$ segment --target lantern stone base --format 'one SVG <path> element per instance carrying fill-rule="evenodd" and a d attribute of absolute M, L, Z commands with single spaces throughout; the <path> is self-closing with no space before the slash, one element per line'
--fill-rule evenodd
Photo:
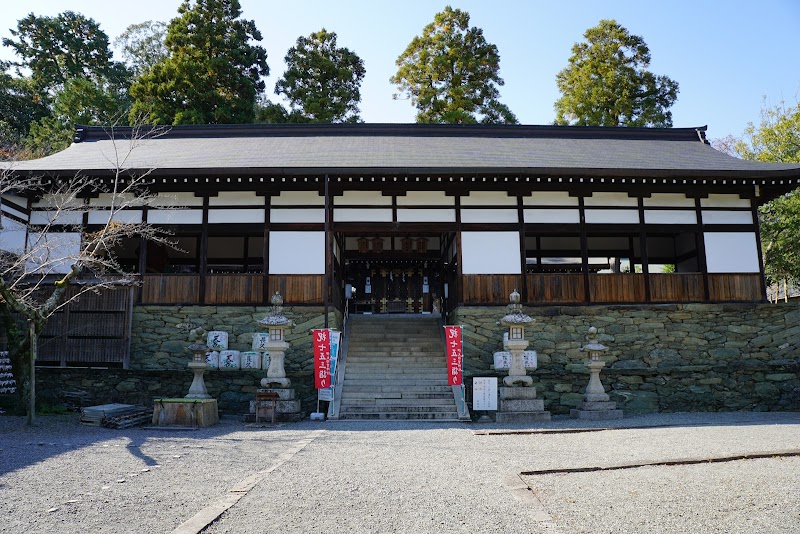
<path fill-rule="evenodd" d="M 264 388 L 256 390 L 260 393 L 277 393 L 278 399 L 275 403 L 276 417 L 276 421 L 291 422 L 299 421 L 302 419 L 301 408 L 301 401 L 295 398 L 295 390 L 291 388 Z"/>
<path fill-rule="evenodd" d="M 262 379 L 260 383 L 262 388 L 276 388 L 284 389 L 289 388 L 291 383 L 290 379 L 286 378 L 271 378 L 267 377 Z"/>
<path fill-rule="evenodd" d="M 544 400 L 536 398 L 536 389 L 532 387 L 499 387 L 500 398 L 499 409 L 496 415 L 496 422 L 524 423 L 533 422 L 543 422 L 552 420 L 550 412 L 544 410 Z"/>
<path fill-rule="evenodd" d="M 616 403 L 608 401 L 595 401 L 587 400 L 580 403 L 577 409 L 570 409 L 570 416 L 575 419 L 592 420 L 611 420 L 623 418 L 623 411 L 616 408 Z M 607 399 L 608 395 L 602 395 Z M 588 394 L 585 398 L 590 396 Z"/>
<path fill-rule="evenodd" d="M 207 427 L 217 424 L 219 420 L 217 399 L 167 398 L 163 399 L 155 399 L 152 423 L 155 426 L 172 426 L 197 428 L 198 427 Z"/>

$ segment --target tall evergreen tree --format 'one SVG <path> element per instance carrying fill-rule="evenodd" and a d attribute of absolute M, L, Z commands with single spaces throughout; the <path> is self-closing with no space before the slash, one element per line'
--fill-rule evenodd
<path fill-rule="evenodd" d="M 346 48 L 337 46 L 337 33 L 325 31 L 324 27 L 321 31 L 312 33 L 307 37 L 301 36 L 285 57 L 287 69 L 282 78 L 276 83 L 275 93 L 284 95 L 289 102 L 291 111 L 286 116 L 288 122 L 359 122 L 360 85 L 365 73 L 363 61 L 358 55 Z"/>
<path fill-rule="evenodd" d="M 140 75 L 150 70 L 153 66 L 166 58 L 168 54 L 165 42 L 167 30 L 167 26 L 164 22 L 148 20 L 144 22 L 128 26 L 124 32 L 114 40 L 115 47 L 119 49 L 122 57 L 127 63 L 136 75 Z"/>
<path fill-rule="evenodd" d="M 13 38 L 3 38 L 2 44 L 13 49 L 20 60 L 13 63 L 19 72 L 26 69 L 30 70 L 33 82 L 40 91 L 50 91 L 58 88 L 69 78 L 78 77 L 99 76 L 118 81 L 127 77 L 126 68 L 112 60 L 108 36 L 100 29 L 99 24 L 92 19 L 71 11 L 66 11 L 54 17 L 37 16 L 32 13 L 19 21 L 16 30 L 10 29 Z"/>
<path fill-rule="evenodd" d="M 180 15 L 169 23 L 166 44 L 169 56 L 155 65 L 134 82 L 129 91 L 135 100 L 130 118 L 144 117 L 147 122 L 155 124 L 200 124 L 253 122 L 257 96 L 265 87 L 262 76 L 268 76 L 267 54 L 263 48 L 250 43 L 263 38 L 252 20 L 242 20 L 239 0 L 184 0 L 178 11 Z"/>
<path fill-rule="evenodd" d="M 480 28 L 469 26 L 470 17 L 467 12 L 447 6 L 443 12 L 436 14 L 433 22 L 424 28 L 421 36 L 415 37 L 396 61 L 398 72 L 389 79 L 399 90 L 395 97 L 409 97 L 418 111 L 416 121 L 423 123 L 517 123 L 516 117 L 504 104 L 500 103 L 498 86 L 505 84 L 499 74 L 499 54 L 496 46 L 487 42 Z"/>
<path fill-rule="evenodd" d="M 558 88 L 562 95 L 554 105 L 556 112 L 556 124 L 567 124 L 601 126 L 672 127 L 672 115 L 669 109 L 677 99 L 678 83 L 666 76 L 656 75 L 647 70 L 651 60 L 650 50 L 642 37 L 631 34 L 614 20 L 601 20 L 598 26 L 588 29 L 584 35 L 586 42 L 576 43 L 573 47 L 568 66 L 557 74 L 556 80 Z"/>

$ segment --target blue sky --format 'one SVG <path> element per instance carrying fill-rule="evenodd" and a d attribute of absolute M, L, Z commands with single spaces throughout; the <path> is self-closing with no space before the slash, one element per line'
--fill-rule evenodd
<path fill-rule="evenodd" d="M 470 12 L 472 25 L 482 28 L 488 41 L 498 46 L 505 86 L 501 88 L 501 98 L 524 124 L 549 124 L 554 119 L 553 102 L 559 97 L 554 75 L 566 65 L 573 44 L 602 18 L 613 18 L 649 44 L 653 60 L 650 69 L 657 74 L 666 74 L 680 83 L 680 93 L 672 114 L 675 127 L 709 125 L 709 138 L 741 134 L 748 122 L 758 122 L 763 97 L 773 104 L 784 100 L 793 105 L 800 99 L 800 55 L 797 50 L 800 27 L 800 3 L 796 0 L 727 1 L 677 0 L 670 2 L 565 0 L 554 2 L 515 0 L 466 0 L 462 1 L 416 0 L 393 1 L 383 0 L 295 0 L 279 2 L 268 0 L 241 0 L 244 17 L 255 21 L 263 36 L 271 72 L 266 85 L 271 96 L 275 82 L 284 70 L 283 57 L 299 36 L 324 28 L 337 33 L 340 46 L 347 46 L 364 58 L 367 73 L 362 88 L 362 118 L 368 122 L 413 122 L 415 111 L 408 101 L 392 101 L 393 87 L 387 79 L 396 71 L 395 59 L 446 4 Z M 128 25 L 150 19 L 167 21 L 176 15 L 180 0 L 137 0 L 133 2 L 110 2 L 106 0 L 25 0 L 5 3 L 0 18 L 0 36 L 9 37 L 8 29 L 29 12 L 51 16 L 69 9 L 96 19 L 112 40 Z M 0 58 L 11 59 L 11 50 L 0 46 Z"/>

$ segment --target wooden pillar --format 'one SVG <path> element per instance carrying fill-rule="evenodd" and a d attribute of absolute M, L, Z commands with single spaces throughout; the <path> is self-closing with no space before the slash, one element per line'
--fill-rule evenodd
<path fill-rule="evenodd" d="M 639 230 L 640 250 L 642 266 L 642 271 L 645 277 L 645 302 L 651 302 L 651 284 L 649 266 L 649 261 L 647 249 L 647 239 L 643 198 L 641 195 L 638 198 Z M 635 273 L 634 265 L 631 264 L 631 274 Z M 633 258 L 631 257 L 631 263 Z"/>
<path fill-rule="evenodd" d="M 329 177 L 326 173 L 324 177 L 325 213 L 325 270 L 324 297 L 324 328 L 329 328 L 328 313 L 330 304 L 331 280 L 333 275 L 331 241 L 331 205 L 329 193 Z"/>
<path fill-rule="evenodd" d="M 698 257 L 698 266 L 701 270 L 703 279 L 704 291 L 704 301 L 710 301 L 709 277 L 708 272 L 705 246 L 704 242 L 703 221 L 701 201 L 701 197 L 695 197 L 695 207 L 697 220 L 696 245 Z"/>
<path fill-rule="evenodd" d="M 583 278 L 585 294 L 585 303 L 587 304 L 591 303 L 589 276 L 588 247 L 588 240 L 585 213 L 585 205 L 583 196 L 579 196 L 580 239 L 581 247 L 581 254 Z"/>
<path fill-rule="evenodd" d="M 760 230 L 758 214 L 757 198 L 754 196 L 751 200 L 751 208 L 756 237 L 757 251 L 759 263 L 760 275 L 761 273 L 760 281 L 762 301 L 766 300 L 767 291 L 765 273 L 765 268 L 762 250 L 762 243 L 760 234 Z M 788 294 L 788 287 L 784 289 Z"/>
<path fill-rule="evenodd" d="M 270 304 L 269 275 L 269 250 L 270 228 L 270 218 L 271 196 L 265 193 L 264 208 L 265 212 L 263 230 L 262 259 L 262 272 L 263 286 L 262 305 L 266 306 Z"/>
<path fill-rule="evenodd" d="M 460 195 L 455 195 L 456 221 L 456 256 L 455 287 L 449 289 L 449 298 L 456 298 L 457 305 L 463 305 L 463 292 L 462 288 L 463 280 L 462 253 L 462 239 L 461 208 Z M 452 292 L 455 291 L 455 297 Z"/>
<path fill-rule="evenodd" d="M 208 195 L 203 195 L 202 217 L 201 232 L 199 247 L 199 304 L 205 304 L 206 280 L 208 260 L 209 207 L 210 201 Z"/>
<path fill-rule="evenodd" d="M 523 198 L 520 194 L 517 198 L 518 223 L 519 227 L 520 251 L 521 255 L 521 280 L 519 292 L 521 292 L 522 302 L 529 303 L 528 300 L 527 268 L 526 253 L 526 236 L 524 219 Z"/>
<path fill-rule="evenodd" d="M 138 271 L 139 271 L 140 281 L 136 289 L 136 295 L 135 302 L 141 303 L 143 296 L 144 277 L 146 273 L 147 263 L 147 241 L 144 237 L 140 237 Z M 144 206 L 142 209 L 142 222 L 146 225 L 148 217 L 148 207 Z"/>

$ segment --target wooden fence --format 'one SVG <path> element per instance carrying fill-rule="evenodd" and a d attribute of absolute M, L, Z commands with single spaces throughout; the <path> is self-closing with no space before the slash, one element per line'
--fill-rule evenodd
<path fill-rule="evenodd" d="M 122 286 L 112 290 L 106 290 L 98 294 L 86 292 L 51 317 L 40 337 L 37 361 L 65 366 L 69 364 L 112 364 L 128 366 L 130 354 L 130 334 L 132 302 L 134 289 L 129 286 Z M 66 298 L 70 299 L 76 294 L 77 288 L 69 288 Z"/>

